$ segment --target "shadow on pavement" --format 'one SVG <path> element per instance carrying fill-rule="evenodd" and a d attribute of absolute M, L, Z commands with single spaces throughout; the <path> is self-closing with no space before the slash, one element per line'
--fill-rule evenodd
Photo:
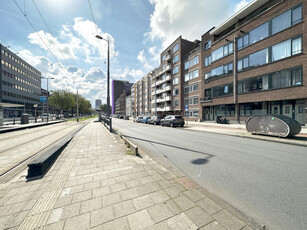
<path fill-rule="evenodd" d="M 209 156 L 206 158 L 210 158 L 214 156 L 214 155 L 207 153 L 202 152 L 195 150 L 185 148 L 176 146 L 163 143 L 161 143 L 145 139 L 129 136 L 123 135 L 124 137 L 138 140 L 142 141 L 156 144 L 160 145 L 164 145 L 165 146 L 179 149 L 187 151 L 189 151 L 202 154 Z"/>

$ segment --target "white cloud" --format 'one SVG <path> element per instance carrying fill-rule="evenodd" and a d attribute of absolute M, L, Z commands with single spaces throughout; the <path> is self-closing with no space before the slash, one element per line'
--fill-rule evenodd
<path fill-rule="evenodd" d="M 173 41 L 181 35 L 185 39 L 193 40 L 201 38 L 201 35 L 214 26 L 216 26 L 231 15 L 231 4 L 229 0 L 201 0 L 203 1 L 195 0 L 174 0 L 170 1 L 160 0 L 150 0 L 150 3 L 156 6 L 150 20 L 150 31 L 145 35 L 153 40 L 158 39 L 162 41 L 164 48 L 171 44 Z"/>
<path fill-rule="evenodd" d="M 144 70 L 149 71 L 151 71 L 153 68 L 153 66 L 148 63 L 150 62 L 148 62 L 146 57 L 144 53 L 144 50 L 142 50 L 138 53 L 137 57 L 137 61 L 138 59 L 142 65 L 144 69 Z"/>
<path fill-rule="evenodd" d="M 238 12 L 239 11 L 249 4 L 252 0 L 241 0 L 240 2 L 235 5 L 235 12 Z"/>

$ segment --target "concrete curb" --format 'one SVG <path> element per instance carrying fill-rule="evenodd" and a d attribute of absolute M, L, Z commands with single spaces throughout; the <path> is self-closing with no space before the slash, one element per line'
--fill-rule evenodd
<path fill-rule="evenodd" d="M 117 131 L 118 134 L 125 143 L 128 149 L 129 147 L 137 157 L 138 154 L 139 156 L 138 147 L 139 146 L 137 146 L 130 141 L 126 138 L 119 132 Z"/>

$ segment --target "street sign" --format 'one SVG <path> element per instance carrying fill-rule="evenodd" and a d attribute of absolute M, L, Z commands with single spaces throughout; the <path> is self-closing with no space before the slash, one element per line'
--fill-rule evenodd
<path fill-rule="evenodd" d="M 188 105 L 185 105 L 185 110 L 188 111 Z"/>
<path fill-rule="evenodd" d="M 47 101 L 47 97 L 45 96 L 40 96 L 40 102 L 46 102 Z"/>

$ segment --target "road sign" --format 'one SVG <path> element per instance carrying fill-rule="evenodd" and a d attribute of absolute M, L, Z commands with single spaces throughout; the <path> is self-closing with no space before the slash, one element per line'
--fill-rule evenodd
<path fill-rule="evenodd" d="M 188 105 L 185 105 L 185 110 L 188 111 Z"/>
<path fill-rule="evenodd" d="M 40 102 L 46 102 L 47 101 L 47 97 L 45 96 L 40 96 Z"/>

